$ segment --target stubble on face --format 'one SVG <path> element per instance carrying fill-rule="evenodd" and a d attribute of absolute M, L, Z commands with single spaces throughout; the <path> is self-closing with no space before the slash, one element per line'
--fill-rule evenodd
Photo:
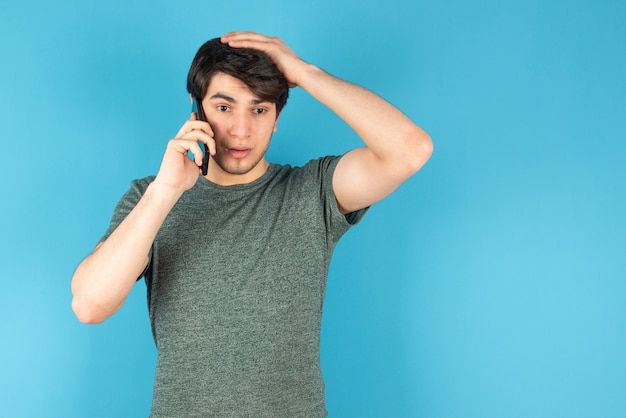
<path fill-rule="evenodd" d="M 218 73 L 213 76 L 203 102 L 203 106 L 207 120 L 211 125 L 215 135 L 216 153 L 211 157 L 215 164 L 209 166 L 209 180 L 225 185 L 247 183 L 263 175 L 269 166 L 269 162 L 265 161 L 265 154 L 269 147 L 273 133 L 276 129 L 277 118 L 275 104 L 262 100 L 251 91 L 248 86 L 240 80 L 222 73 Z"/>
<path fill-rule="evenodd" d="M 215 163 L 225 172 L 232 175 L 243 175 L 247 174 L 256 168 L 260 163 L 268 165 L 264 167 L 266 170 L 269 165 L 264 159 L 265 154 L 268 150 L 271 140 L 271 136 L 265 147 L 259 155 L 256 160 L 250 161 L 246 159 L 233 159 L 227 155 L 228 151 L 227 146 L 221 147 L 218 145 L 216 154 L 212 157 Z"/>

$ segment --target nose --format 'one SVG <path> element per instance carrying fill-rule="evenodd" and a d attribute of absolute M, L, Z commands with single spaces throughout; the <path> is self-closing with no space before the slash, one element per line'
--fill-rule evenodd
<path fill-rule="evenodd" d="M 244 112 L 238 112 L 233 115 L 231 121 L 230 130 L 230 134 L 235 137 L 244 138 L 250 136 L 251 128 L 251 123 L 250 116 Z"/>

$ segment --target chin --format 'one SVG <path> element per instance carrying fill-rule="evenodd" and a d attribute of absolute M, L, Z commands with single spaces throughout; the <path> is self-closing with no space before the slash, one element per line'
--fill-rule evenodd
<path fill-rule="evenodd" d="M 228 159 L 232 161 L 225 161 L 220 158 L 215 159 L 215 161 L 220 168 L 225 172 L 232 175 L 244 175 L 249 173 L 257 167 L 262 158 L 260 157 L 255 160 L 245 159 L 238 160 L 232 159 Z"/>

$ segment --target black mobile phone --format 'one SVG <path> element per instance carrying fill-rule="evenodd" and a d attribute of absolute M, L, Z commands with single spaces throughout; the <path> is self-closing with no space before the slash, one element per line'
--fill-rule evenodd
<path fill-rule="evenodd" d="M 202 107 L 201 101 L 198 100 L 194 97 L 192 101 L 192 112 L 195 112 L 197 114 L 198 120 L 206 121 Z M 207 175 L 208 171 L 209 157 L 209 149 L 207 145 L 203 143 L 204 149 L 204 154 L 201 167 L 203 176 Z"/>

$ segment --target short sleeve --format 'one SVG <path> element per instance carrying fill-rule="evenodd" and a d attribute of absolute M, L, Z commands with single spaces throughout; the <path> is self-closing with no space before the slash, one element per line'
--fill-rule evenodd
<path fill-rule="evenodd" d="M 324 203 L 325 219 L 328 231 L 330 235 L 335 242 L 351 227 L 359 223 L 369 208 L 365 208 L 343 215 L 340 210 L 333 187 L 333 176 L 336 167 L 342 156 L 328 156 L 310 162 L 309 164 L 313 164 L 317 172 L 320 185 L 320 191 L 321 197 Z"/>
<path fill-rule="evenodd" d="M 133 209 L 137 204 L 145 192 L 149 184 L 154 180 L 154 175 L 143 179 L 135 180 L 132 181 L 129 189 L 122 197 L 115 207 L 109 226 L 105 233 L 99 241 L 100 244 L 105 241 L 117 228 Z M 147 269 L 149 268 L 152 258 L 152 248 L 149 254 L 149 261 Z M 139 276 L 142 277 L 145 273 L 145 271 Z"/>

